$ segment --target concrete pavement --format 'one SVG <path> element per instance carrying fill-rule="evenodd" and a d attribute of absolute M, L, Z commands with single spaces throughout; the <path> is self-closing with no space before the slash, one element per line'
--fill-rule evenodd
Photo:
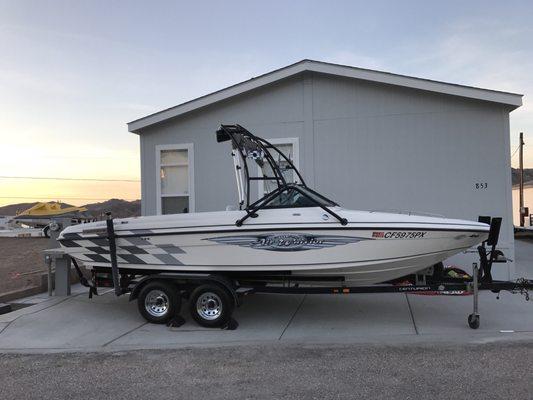
<path fill-rule="evenodd" d="M 77 294 L 63 298 L 40 296 L 25 300 L 26 303 L 37 302 L 37 304 L 0 316 L 0 352 L 34 352 L 137 349 L 183 347 L 191 346 L 248 344 L 268 342 L 301 343 L 399 343 L 454 342 L 465 343 L 533 339 L 533 302 L 525 302 L 522 296 L 502 292 L 499 300 L 491 292 L 482 292 L 480 296 L 481 327 L 475 331 L 468 327 L 466 319 L 472 308 L 472 298 L 468 296 L 460 297 L 393 294 L 319 295 L 254 295 L 246 298 L 243 306 L 237 309 L 234 315 L 240 326 L 234 331 L 200 328 L 185 314 L 187 322 L 184 326 L 174 329 L 159 325 L 147 324 L 137 311 L 135 302 L 129 303 L 127 297 L 116 298 L 111 292 L 89 300 L 84 289 L 76 288 Z M 532 276 L 533 242 L 518 242 L 516 248 L 518 271 Z"/>

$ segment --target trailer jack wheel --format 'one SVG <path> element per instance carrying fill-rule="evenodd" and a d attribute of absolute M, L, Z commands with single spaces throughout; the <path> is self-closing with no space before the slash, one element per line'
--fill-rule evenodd
<path fill-rule="evenodd" d="M 480 316 L 477 314 L 470 314 L 468 317 L 468 324 L 471 329 L 478 329 L 480 325 Z"/>

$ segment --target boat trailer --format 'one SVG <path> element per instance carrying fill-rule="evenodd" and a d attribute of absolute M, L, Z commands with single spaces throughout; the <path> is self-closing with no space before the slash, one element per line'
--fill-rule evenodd
<path fill-rule="evenodd" d="M 327 278 L 313 276 L 248 274 L 244 275 L 233 273 L 215 274 L 203 273 L 141 272 L 118 267 L 116 249 L 116 239 L 111 214 L 107 213 L 107 239 L 109 243 L 111 259 L 111 274 L 106 270 L 94 268 L 92 272 L 93 276 L 91 282 L 84 277 L 76 261 L 72 259 L 73 263 L 83 285 L 89 288 L 89 296 L 97 294 L 97 287 L 113 287 L 115 294 L 119 296 L 129 293 L 130 300 L 137 300 L 139 311 L 150 323 L 165 323 L 176 328 L 186 321 L 180 315 L 182 298 L 189 299 L 189 312 L 198 324 L 207 327 L 218 327 L 224 329 L 235 329 L 239 325 L 232 317 L 233 310 L 242 303 L 244 297 L 256 293 L 287 294 L 330 294 L 387 293 L 448 295 L 473 295 L 473 309 L 467 320 L 470 328 L 475 329 L 480 327 L 479 300 L 479 292 L 487 290 L 497 293 L 504 291 L 522 294 L 529 301 L 529 290 L 533 290 L 533 280 L 521 278 L 514 281 L 501 281 L 492 279 L 492 266 L 496 263 L 505 263 L 509 261 L 497 247 L 502 218 L 479 217 L 479 221 L 490 224 L 489 238 L 476 249 L 480 260 L 472 265 L 472 274 L 465 277 L 451 277 L 444 274 L 442 264 L 434 266 L 432 275 L 413 275 L 389 282 L 364 286 L 346 286 L 342 278 Z M 315 282 L 332 282 L 327 286 L 317 286 Z"/>

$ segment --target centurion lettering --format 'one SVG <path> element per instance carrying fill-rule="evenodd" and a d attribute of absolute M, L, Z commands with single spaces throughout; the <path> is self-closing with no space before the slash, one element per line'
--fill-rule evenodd
<path fill-rule="evenodd" d="M 368 238 L 350 236 L 334 235 L 321 235 L 292 233 L 289 232 L 285 233 L 271 233 L 256 235 L 248 235 L 226 236 L 204 239 L 227 245 L 235 245 L 259 250 L 278 251 L 298 251 L 315 250 L 357 243 L 362 241 L 369 240 Z"/>

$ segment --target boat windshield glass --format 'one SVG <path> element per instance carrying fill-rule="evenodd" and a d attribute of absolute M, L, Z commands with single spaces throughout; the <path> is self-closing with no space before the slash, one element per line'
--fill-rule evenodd
<path fill-rule="evenodd" d="M 257 159 L 256 162 L 260 167 L 262 176 L 265 177 L 264 184 L 264 189 L 265 193 L 269 193 L 278 188 L 278 181 L 274 178 L 275 174 L 269 162 L 265 162 L 262 158 L 259 163 Z"/>
<path fill-rule="evenodd" d="M 299 185 L 289 185 L 287 189 L 283 190 L 281 193 L 265 204 L 264 208 L 290 208 L 323 206 L 330 207 L 336 206 L 337 204 L 306 187 Z"/>

